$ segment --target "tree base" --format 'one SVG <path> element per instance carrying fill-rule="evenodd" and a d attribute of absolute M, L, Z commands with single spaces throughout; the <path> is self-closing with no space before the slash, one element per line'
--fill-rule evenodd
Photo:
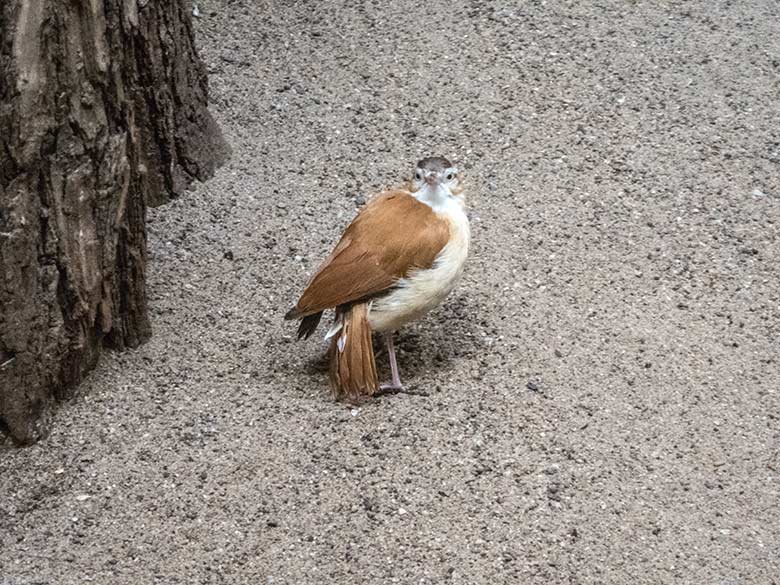
<path fill-rule="evenodd" d="M 189 0 L 147 3 L 142 7 L 120 0 L 93 3 L 27 2 L 12 0 L 0 6 L 0 154 L 0 417 L 16 441 L 32 443 L 48 433 L 52 401 L 69 396 L 72 388 L 97 364 L 102 346 L 119 349 L 138 346 L 151 335 L 146 296 L 146 205 L 158 205 L 183 192 L 194 179 L 205 180 L 227 158 L 229 150 L 207 107 L 207 76 L 195 49 Z"/>

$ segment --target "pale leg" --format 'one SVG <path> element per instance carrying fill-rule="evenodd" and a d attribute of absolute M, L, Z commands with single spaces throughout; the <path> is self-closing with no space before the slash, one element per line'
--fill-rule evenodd
<path fill-rule="evenodd" d="M 393 332 L 388 332 L 383 334 L 386 343 L 391 370 L 391 381 L 392 382 L 380 385 L 380 390 L 389 391 L 403 391 L 403 386 L 400 379 L 393 340 Z"/>

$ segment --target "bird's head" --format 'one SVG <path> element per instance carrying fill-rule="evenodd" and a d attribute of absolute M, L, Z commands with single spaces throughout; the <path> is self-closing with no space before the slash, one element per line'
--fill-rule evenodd
<path fill-rule="evenodd" d="M 441 157 L 429 157 L 421 160 L 416 165 L 411 185 L 411 190 L 417 198 L 431 204 L 444 204 L 448 198 L 454 198 L 463 203 L 461 179 L 458 169 L 445 158 Z"/>

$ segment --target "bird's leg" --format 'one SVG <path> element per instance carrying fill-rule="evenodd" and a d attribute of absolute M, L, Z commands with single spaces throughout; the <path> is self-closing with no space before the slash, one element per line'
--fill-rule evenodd
<path fill-rule="evenodd" d="M 403 386 L 400 379 L 396 357 L 393 338 L 393 331 L 382 334 L 386 343 L 391 370 L 391 381 L 392 382 L 380 385 L 380 390 L 389 391 L 403 391 Z"/>
<path fill-rule="evenodd" d="M 388 332 L 383 334 L 386 343 L 391 370 L 391 383 L 381 384 L 375 395 L 403 393 L 426 396 L 429 394 L 422 392 L 416 392 L 405 389 L 401 382 L 395 352 L 393 338 L 393 332 Z"/>

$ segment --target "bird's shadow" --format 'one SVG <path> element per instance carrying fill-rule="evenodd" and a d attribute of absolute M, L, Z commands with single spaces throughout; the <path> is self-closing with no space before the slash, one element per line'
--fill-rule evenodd
<path fill-rule="evenodd" d="M 480 308 L 476 299 L 465 295 L 459 295 L 451 299 L 419 322 L 407 326 L 395 334 L 395 348 L 402 380 L 413 382 L 413 378 L 450 369 L 453 361 L 460 361 L 478 355 L 482 349 L 482 329 L 477 317 L 480 313 Z M 381 335 L 374 335 L 374 349 L 380 379 L 389 378 L 390 371 L 386 347 Z M 328 352 L 326 348 L 309 359 L 306 364 L 307 374 L 311 375 L 327 373 L 329 366 Z"/>

